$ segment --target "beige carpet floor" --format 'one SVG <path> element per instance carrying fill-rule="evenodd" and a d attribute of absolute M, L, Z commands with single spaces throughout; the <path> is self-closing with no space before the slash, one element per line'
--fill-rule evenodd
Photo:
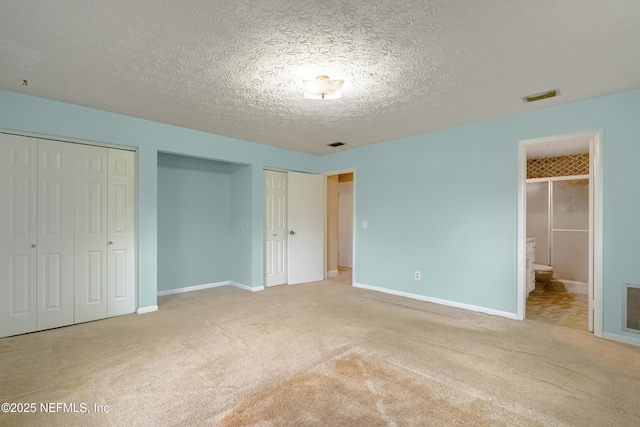
<path fill-rule="evenodd" d="M 310 284 L 277 287 L 253 294 L 230 286 L 158 298 L 160 311 L 142 315 L 131 315 L 20 336 L 0 339 L 0 403 L 37 404 L 35 413 L 0 413 L 0 426 L 142 425 L 303 426 L 640 426 L 640 348 L 600 339 L 587 332 L 533 321 L 516 321 L 353 288 L 339 279 Z"/>

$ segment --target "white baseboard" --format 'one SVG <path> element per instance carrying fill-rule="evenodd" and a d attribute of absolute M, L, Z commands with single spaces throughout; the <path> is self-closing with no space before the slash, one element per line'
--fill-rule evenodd
<path fill-rule="evenodd" d="M 188 292 L 197 291 L 206 289 L 229 285 L 245 290 L 253 292 L 260 291 L 264 291 L 264 286 L 256 287 L 251 287 L 237 282 L 229 281 L 223 281 L 219 282 L 192 286 L 157 292 L 157 296 L 162 296 L 181 293 Z M 157 310 L 157 305 L 155 310 L 149 310 L 152 311 Z"/>
<path fill-rule="evenodd" d="M 264 286 L 255 287 L 251 287 L 246 285 L 231 281 L 229 284 L 235 287 L 253 292 L 262 291 L 265 289 Z"/>
<path fill-rule="evenodd" d="M 472 305 L 446 300 L 421 295 L 372 286 L 357 283 L 353 283 L 354 288 L 355 287 L 380 292 L 384 293 L 423 301 L 472 311 L 509 318 L 510 319 L 517 320 L 517 314 L 487 308 L 479 306 Z"/>
<path fill-rule="evenodd" d="M 640 346 L 640 338 L 630 337 L 630 336 L 614 334 L 610 333 L 603 333 L 603 338 L 606 339 L 636 346 Z"/>
<path fill-rule="evenodd" d="M 195 291 L 202 290 L 231 284 L 231 281 L 224 281 L 220 282 L 198 285 L 192 286 L 163 291 L 157 292 L 157 296 L 161 296 L 174 294 Z"/>
<path fill-rule="evenodd" d="M 337 270 L 330 270 L 332 271 L 327 271 L 327 278 L 337 277 L 339 275 L 339 271 Z"/>
<path fill-rule="evenodd" d="M 154 306 L 141 307 L 136 310 L 136 313 L 139 314 L 144 314 L 152 312 L 158 311 L 158 306 L 156 305 L 152 305 Z"/>

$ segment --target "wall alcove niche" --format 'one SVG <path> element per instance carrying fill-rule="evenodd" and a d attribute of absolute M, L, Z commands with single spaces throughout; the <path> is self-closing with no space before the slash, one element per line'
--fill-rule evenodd
<path fill-rule="evenodd" d="M 206 159 L 163 153 L 158 153 L 158 294 L 162 295 L 231 284 L 246 287 L 251 281 L 251 166 Z"/>

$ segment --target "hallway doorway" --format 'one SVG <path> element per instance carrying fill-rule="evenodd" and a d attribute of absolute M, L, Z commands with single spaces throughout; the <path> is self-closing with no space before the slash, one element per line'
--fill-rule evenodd
<path fill-rule="evenodd" d="M 345 277 L 345 272 L 349 272 L 348 277 L 352 277 L 350 273 L 353 267 L 354 211 L 354 172 L 346 172 L 327 176 L 327 234 L 326 238 L 327 246 L 327 278 L 340 276 Z"/>

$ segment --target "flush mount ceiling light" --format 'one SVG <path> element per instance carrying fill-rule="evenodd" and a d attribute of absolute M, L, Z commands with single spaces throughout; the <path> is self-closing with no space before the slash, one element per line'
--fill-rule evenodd
<path fill-rule="evenodd" d="M 555 90 L 551 90 L 534 94 L 522 97 L 523 102 L 528 103 L 557 96 L 561 94 L 560 93 L 559 89 L 553 89 Z"/>
<path fill-rule="evenodd" d="M 304 98 L 311 99 L 336 99 L 342 97 L 342 88 L 345 80 L 330 80 L 328 75 L 322 75 L 313 80 L 303 80 Z"/>

